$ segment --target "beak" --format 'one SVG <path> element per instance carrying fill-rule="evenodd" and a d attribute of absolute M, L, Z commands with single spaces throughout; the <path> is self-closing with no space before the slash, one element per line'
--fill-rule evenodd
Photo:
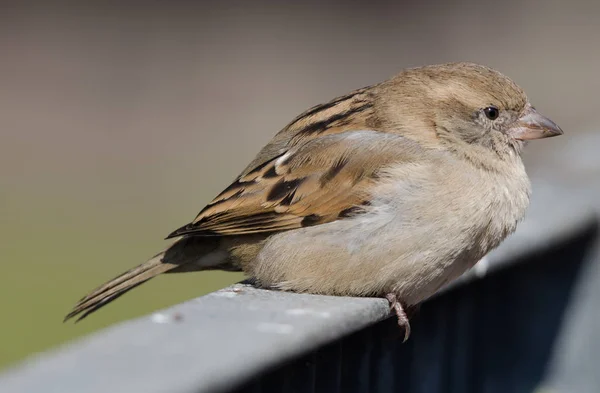
<path fill-rule="evenodd" d="M 518 120 L 514 126 L 507 130 L 507 134 L 517 140 L 528 140 L 539 139 L 561 135 L 563 134 L 562 128 L 546 117 L 538 113 L 533 107 L 529 107 Z"/>

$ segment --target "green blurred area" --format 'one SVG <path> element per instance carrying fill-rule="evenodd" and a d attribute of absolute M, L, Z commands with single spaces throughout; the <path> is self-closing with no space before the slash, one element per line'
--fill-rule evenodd
<path fill-rule="evenodd" d="M 63 323 L 62 319 L 76 300 L 94 287 L 151 256 L 167 243 L 142 227 L 131 233 L 125 233 L 127 227 L 116 222 L 119 216 L 123 217 L 117 209 L 105 216 L 94 212 L 89 216 L 69 217 L 69 212 L 81 210 L 63 201 L 46 200 L 44 205 L 35 205 L 23 195 L 3 196 L 0 213 L 11 225 L 0 225 L 2 275 L 0 279 L 0 308 L 4 314 L 0 339 L 0 369 L 29 355 L 49 348 L 119 322 L 149 313 L 201 295 L 240 280 L 243 275 L 234 273 L 210 272 L 164 275 L 145 284 L 77 324 L 71 322 Z M 135 208 L 131 217 L 136 217 L 141 210 Z"/>

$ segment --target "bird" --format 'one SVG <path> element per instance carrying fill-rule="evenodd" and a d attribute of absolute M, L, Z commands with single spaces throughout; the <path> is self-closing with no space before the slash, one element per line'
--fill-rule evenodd
<path fill-rule="evenodd" d="M 166 236 L 174 241 L 162 252 L 92 291 L 75 305 L 64 321 L 76 316 L 81 319 L 159 274 L 209 270 L 242 271 L 259 287 L 276 290 L 325 295 L 386 298 L 404 331 L 404 341 L 411 335 L 406 310 L 419 304 L 465 272 L 512 233 L 525 215 L 532 189 L 520 155 L 527 141 L 564 134 L 560 127 L 533 107 L 523 89 L 500 72 L 483 65 L 461 62 L 406 68 L 388 80 L 357 90 L 306 110 L 278 132 L 229 186 L 208 203 L 192 221 Z"/>

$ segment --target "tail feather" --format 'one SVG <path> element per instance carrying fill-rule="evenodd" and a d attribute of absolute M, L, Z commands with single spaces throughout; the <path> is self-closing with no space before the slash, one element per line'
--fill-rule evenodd
<path fill-rule="evenodd" d="M 167 263 L 163 261 L 164 252 L 155 256 L 146 262 L 124 273 L 103 285 L 99 287 L 83 298 L 76 304 L 71 312 L 65 317 L 64 322 L 80 314 L 83 314 L 76 320 L 79 321 L 98 309 L 116 299 L 128 291 L 149 280 L 157 275 L 179 267 L 179 264 Z"/>
<path fill-rule="evenodd" d="M 104 298 L 88 308 L 78 312 L 83 313 L 76 319 L 76 323 L 80 321 L 89 315 L 102 307 L 107 304 L 118 298 L 130 290 L 148 281 L 148 279 L 136 283 L 126 288 L 121 290 L 113 295 Z M 74 312 L 72 312 L 63 320 L 66 321 L 73 316 L 78 315 Z"/>
<path fill-rule="evenodd" d="M 189 237 L 183 237 L 172 244 L 164 251 L 156 255 L 146 262 L 122 274 L 99 287 L 80 300 L 69 314 L 65 317 L 65 321 L 79 315 L 78 321 L 121 296 L 125 293 L 160 274 L 168 272 L 179 272 L 205 270 L 219 268 L 220 264 L 226 262 L 226 256 L 218 253 L 216 258 L 212 252 L 218 249 L 219 239 L 215 238 Z"/>

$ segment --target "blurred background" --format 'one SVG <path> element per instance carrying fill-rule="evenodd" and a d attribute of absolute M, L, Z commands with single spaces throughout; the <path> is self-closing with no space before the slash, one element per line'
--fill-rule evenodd
<path fill-rule="evenodd" d="M 525 88 L 535 106 L 565 129 L 566 136 L 529 145 L 525 158 L 529 169 L 560 165 L 555 153 L 568 147 L 570 136 L 592 132 L 597 125 L 600 54 L 598 50 L 600 3 L 591 1 L 368 1 L 262 1 L 114 2 L 77 4 L 0 2 L 0 308 L 3 313 L 0 340 L 0 367 L 94 330 L 180 302 L 240 280 L 240 274 L 208 273 L 164 276 L 152 281 L 77 325 L 61 321 L 75 301 L 91 289 L 161 250 L 166 234 L 189 221 L 214 196 L 231 181 L 269 138 L 304 109 L 357 88 L 384 80 L 405 67 L 453 61 L 474 61 L 499 69 Z"/>

